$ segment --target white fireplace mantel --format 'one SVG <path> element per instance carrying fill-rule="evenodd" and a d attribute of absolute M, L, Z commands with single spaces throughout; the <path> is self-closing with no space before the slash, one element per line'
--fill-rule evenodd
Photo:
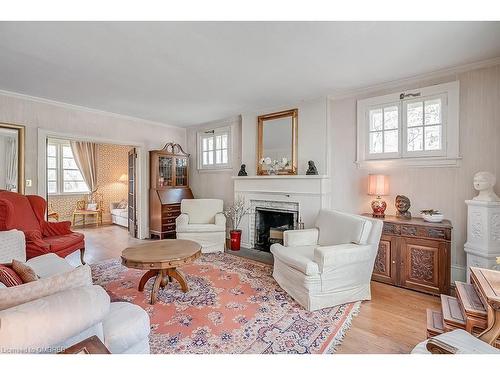
<path fill-rule="evenodd" d="M 270 176 L 237 176 L 233 177 L 235 199 L 242 196 L 251 207 L 256 207 L 260 201 L 264 205 L 279 206 L 279 203 L 293 203 L 298 206 L 299 216 L 305 227 L 312 227 L 319 210 L 323 208 L 330 208 L 331 200 L 331 182 L 328 176 L 322 175 L 274 175 Z M 253 211 L 243 219 L 241 224 L 242 236 L 242 245 L 245 247 L 252 247 L 253 241 L 253 228 L 255 211 Z"/>
<path fill-rule="evenodd" d="M 304 179 L 308 180 L 317 179 L 328 179 L 329 177 L 325 175 L 255 175 L 253 176 L 233 176 L 232 178 L 236 180 L 261 179 Z"/>
<path fill-rule="evenodd" d="M 329 177 L 324 175 L 269 175 L 264 176 L 237 176 L 233 177 L 235 194 L 238 192 L 248 192 L 253 191 L 257 192 L 277 194 L 281 193 L 288 194 L 307 194 L 330 195 L 330 188 Z"/>

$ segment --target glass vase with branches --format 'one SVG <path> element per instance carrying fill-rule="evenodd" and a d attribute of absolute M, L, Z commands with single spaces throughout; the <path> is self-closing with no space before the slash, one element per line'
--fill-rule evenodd
<path fill-rule="evenodd" d="M 250 212 L 250 207 L 247 207 L 244 197 L 237 197 L 235 201 L 228 207 L 223 212 L 227 219 L 230 221 L 232 230 L 235 231 L 239 231 L 239 227 L 244 216 Z"/>

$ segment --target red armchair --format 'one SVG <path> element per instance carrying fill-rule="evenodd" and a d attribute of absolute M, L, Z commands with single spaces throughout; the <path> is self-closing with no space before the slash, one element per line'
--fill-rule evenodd
<path fill-rule="evenodd" d="M 41 197 L 33 195 L 23 195 L 16 193 L 5 191 L 0 191 L 0 231 L 15 229 L 24 232 L 26 239 L 26 251 L 27 259 L 49 253 L 54 253 L 61 257 L 65 257 L 77 250 L 80 250 L 81 263 L 84 264 L 84 256 L 85 246 L 83 234 L 71 231 L 69 221 L 61 222 L 48 222 L 44 219 L 47 206 L 46 200 Z"/>

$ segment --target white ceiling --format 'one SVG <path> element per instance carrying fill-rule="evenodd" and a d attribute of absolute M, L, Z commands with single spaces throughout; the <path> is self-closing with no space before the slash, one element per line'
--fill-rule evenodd
<path fill-rule="evenodd" d="M 228 117 L 247 111 L 284 105 L 337 92 L 394 80 L 474 61 L 500 56 L 500 22 L 155 22 L 0 22 L 0 89 L 6 90 L 180 126 L 185 126 Z"/>

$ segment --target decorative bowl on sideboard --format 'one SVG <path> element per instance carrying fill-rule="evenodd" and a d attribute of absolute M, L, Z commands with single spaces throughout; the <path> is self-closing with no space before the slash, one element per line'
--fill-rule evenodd
<path fill-rule="evenodd" d="M 423 220 L 428 222 L 435 223 L 439 223 L 443 221 L 444 217 L 444 215 L 440 213 L 435 213 L 433 214 L 422 214 L 422 216 Z"/>

